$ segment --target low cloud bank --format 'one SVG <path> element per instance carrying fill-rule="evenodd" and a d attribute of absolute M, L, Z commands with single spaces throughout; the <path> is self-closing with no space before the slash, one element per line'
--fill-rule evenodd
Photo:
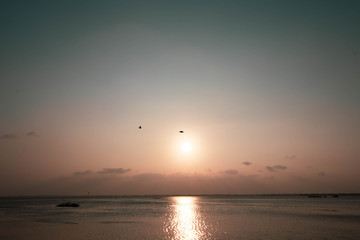
<path fill-rule="evenodd" d="M 235 169 L 230 169 L 223 172 L 226 174 L 229 175 L 237 175 L 240 173 Z"/>
<path fill-rule="evenodd" d="M 104 168 L 104 169 L 98 172 L 98 173 L 103 174 L 121 174 L 131 171 L 131 169 L 117 168 Z"/>
<path fill-rule="evenodd" d="M 132 170 L 131 169 L 117 168 L 103 168 L 102 170 L 98 171 L 95 172 L 90 170 L 80 171 L 74 173 L 75 176 L 87 176 L 99 174 L 123 174 L 128 172 Z"/>
<path fill-rule="evenodd" d="M 92 195 L 190 195 L 213 194 L 262 194 L 287 193 L 342 192 L 358 192 L 359 187 L 348 183 L 353 181 L 358 177 L 328 178 L 321 172 L 311 177 L 305 177 L 300 175 L 284 174 L 273 174 L 273 171 L 285 170 L 287 167 L 280 165 L 270 166 L 270 170 L 271 175 L 264 174 L 254 175 L 244 175 L 236 169 L 231 169 L 219 172 L 209 171 L 205 171 L 202 173 L 174 173 L 170 174 L 152 173 L 138 173 L 127 168 L 105 168 L 97 171 L 89 170 L 79 171 L 67 176 L 59 177 L 37 183 L 23 182 L 16 184 L 12 182 L 10 187 L 3 189 L 2 194 L 5 195 L 88 195 L 89 192 Z"/>
<path fill-rule="evenodd" d="M 280 165 L 276 165 L 272 166 L 266 166 L 266 169 L 271 172 L 275 172 L 279 170 L 286 170 L 287 168 L 286 166 Z"/>
<path fill-rule="evenodd" d="M 123 168 L 111 169 L 106 168 L 100 171 L 94 171 L 88 170 L 76 172 L 72 176 L 61 177 L 39 184 L 27 189 L 35 194 L 44 195 L 85 195 L 89 193 L 96 195 L 151 195 L 155 194 L 164 195 L 186 195 L 209 194 L 230 194 L 239 193 L 251 194 L 269 191 L 271 188 L 265 184 L 261 184 L 261 179 L 255 176 L 243 176 L 236 170 L 231 169 L 219 174 L 214 174 L 204 175 L 195 173 L 191 174 L 177 173 L 171 174 L 145 173 L 132 175 L 126 174 L 130 169 Z"/>

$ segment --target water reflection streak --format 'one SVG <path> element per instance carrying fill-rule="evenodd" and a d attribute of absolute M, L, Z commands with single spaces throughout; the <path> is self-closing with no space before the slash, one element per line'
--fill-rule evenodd
<path fill-rule="evenodd" d="M 207 226 L 199 211 L 197 204 L 197 197 L 174 197 L 170 216 L 168 220 L 168 225 L 165 230 L 169 234 L 171 239 L 182 240 L 197 240 L 202 239 L 206 235 L 206 231 Z"/>

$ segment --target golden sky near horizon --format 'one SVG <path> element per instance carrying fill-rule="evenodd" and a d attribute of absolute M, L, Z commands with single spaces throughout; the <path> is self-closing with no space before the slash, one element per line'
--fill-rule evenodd
<path fill-rule="evenodd" d="M 187 194 L 245 193 L 355 192 L 359 192 L 360 142 L 359 54 L 360 30 L 353 24 L 359 20 L 359 4 L 355 1 L 346 4 L 325 2 L 313 3 L 302 1 L 292 3 L 259 1 L 258 5 L 250 1 L 224 2 L 139 3 L 108 1 L 101 3 L 30 3 L 8 3 L 1 11 L 4 20 L 1 26 L 0 102 L 0 181 L 8 183 L 0 187 L 0 195 L 68 194 Z"/>

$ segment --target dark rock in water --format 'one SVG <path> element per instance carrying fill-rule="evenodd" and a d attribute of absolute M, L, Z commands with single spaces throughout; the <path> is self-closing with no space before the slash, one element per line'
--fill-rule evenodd
<path fill-rule="evenodd" d="M 340 196 L 336 194 L 331 197 L 335 198 L 338 198 Z"/>
<path fill-rule="evenodd" d="M 62 203 L 55 206 L 59 207 L 79 207 L 80 205 L 76 203 L 68 202 L 64 202 L 66 203 Z"/>

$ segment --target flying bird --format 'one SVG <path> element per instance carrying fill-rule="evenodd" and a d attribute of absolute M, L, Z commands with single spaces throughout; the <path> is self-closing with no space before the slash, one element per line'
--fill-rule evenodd
<path fill-rule="evenodd" d="M 180 132 L 179 130 L 179 133 L 183 133 L 185 132 L 181 130 Z"/>
<path fill-rule="evenodd" d="M 138 128 L 141 129 L 143 127 L 139 126 Z"/>

